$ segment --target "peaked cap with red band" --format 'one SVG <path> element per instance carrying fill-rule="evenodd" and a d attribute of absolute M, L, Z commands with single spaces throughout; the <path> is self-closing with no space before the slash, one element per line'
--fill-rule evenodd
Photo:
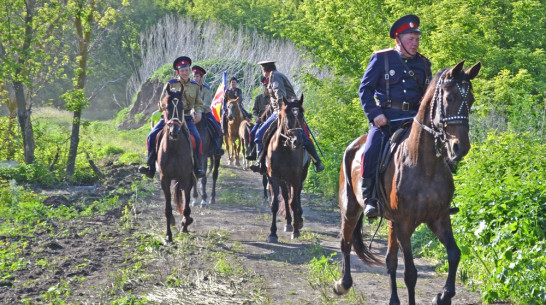
<path fill-rule="evenodd" d="M 207 74 L 206 73 L 205 69 L 199 66 L 195 65 L 192 68 L 193 73 L 197 73 L 203 75 Z"/>
<path fill-rule="evenodd" d="M 186 56 L 182 56 L 180 57 L 179 57 L 173 61 L 173 69 L 176 70 L 177 70 L 183 67 L 190 66 L 192 62 L 190 58 Z"/>
<path fill-rule="evenodd" d="M 419 26 L 420 22 L 419 18 L 415 15 L 409 14 L 411 15 L 406 15 L 398 19 L 392 26 L 389 33 L 391 38 L 396 38 L 399 34 L 413 33 L 411 32 L 421 33 Z"/>

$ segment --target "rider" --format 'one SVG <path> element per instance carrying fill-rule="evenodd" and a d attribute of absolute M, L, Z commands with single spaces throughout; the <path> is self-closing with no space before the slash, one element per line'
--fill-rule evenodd
<path fill-rule="evenodd" d="M 367 140 L 364 148 L 362 170 L 362 194 L 366 206 L 363 213 L 369 218 L 374 218 L 378 216 L 377 199 L 372 197 L 372 191 L 374 186 L 378 161 L 382 143 L 386 143 L 394 131 L 399 128 L 406 119 L 412 119 L 416 114 L 422 97 L 431 78 L 431 64 L 429 60 L 418 52 L 419 42 L 421 32 L 419 28 L 420 19 L 414 15 L 406 15 L 397 20 L 390 29 L 390 37 L 396 41 L 396 49 L 391 48 L 375 52 L 372 56 L 362 79 L 359 90 L 359 94 L 362 106 L 370 124 Z"/>
<path fill-rule="evenodd" d="M 267 89 L 268 80 L 269 79 L 262 75 L 261 82 L 263 84 L 264 92 L 259 94 L 255 97 L 253 108 L 253 114 L 255 118 L 256 123 L 252 129 L 250 135 L 250 141 L 251 147 L 249 153 L 246 157 L 249 160 L 256 160 L 256 153 L 254 141 L 256 133 L 259 128 L 263 123 L 261 117 L 265 111 L 267 106 L 269 103 L 269 93 Z"/>
<path fill-rule="evenodd" d="M 199 84 L 189 79 L 190 74 L 191 58 L 184 56 L 176 58 L 173 64 L 173 68 L 176 72 L 178 77 L 170 80 L 165 86 L 159 104 L 160 111 L 164 111 L 170 95 L 180 95 L 183 90 L 181 98 L 184 105 L 184 118 L 187 126 L 191 134 L 195 140 L 196 147 L 194 150 L 194 173 L 197 178 L 205 177 L 205 172 L 200 168 L 201 142 L 200 137 L 194 122 L 194 118 L 198 123 L 201 119 L 203 108 L 203 103 L 199 95 Z M 148 152 L 147 163 L 148 167 L 140 166 L 138 171 L 153 179 L 156 170 L 155 166 L 157 155 L 155 144 L 156 137 L 159 132 L 165 125 L 163 117 L 151 131 L 147 139 L 147 148 Z M 193 118 L 191 114 L 192 107 L 195 112 Z"/>
<path fill-rule="evenodd" d="M 244 109 L 243 104 L 243 94 L 241 89 L 237 87 L 238 80 L 235 76 L 230 79 L 230 88 L 225 91 L 222 110 L 223 115 L 222 116 L 222 131 L 224 135 L 228 131 L 226 130 L 227 124 L 227 104 L 228 100 L 239 98 L 238 103 L 244 117 L 250 119 L 252 118 L 250 114 Z"/>
<path fill-rule="evenodd" d="M 210 107 L 213 98 L 212 93 L 209 86 L 204 81 L 204 75 L 206 74 L 206 70 L 199 66 L 195 65 L 192 67 L 193 77 L 193 81 L 199 84 L 200 88 L 200 97 L 203 102 L 203 112 L 208 121 L 212 124 L 217 132 L 213 135 L 215 140 L 216 148 L 216 155 L 221 156 L 224 152 L 222 148 L 222 138 L 221 127 L 212 114 Z"/>
<path fill-rule="evenodd" d="M 258 130 L 256 134 L 255 142 L 258 159 L 255 164 L 250 167 L 254 172 L 258 172 L 262 174 L 266 173 L 265 160 L 261 160 L 266 154 L 262 153 L 263 149 L 263 145 L 262 141 L 264 134 L 268 128 L 277 118 L 284 99 L 290 100 L 297 99 L 297 98 L 292 85 L 286 76 L 280 72 L 276 70 L 276 66 L 274 61 L 262 61 L 258 63 L 262 66 L 263 75 L 268 79 L 267 91 L 269 91 L 270 103 L 270 107 L 272 107 L 273 113 L 262 125 Z M 324 170 L 324 167 L 313 144 L 305 132 L 303 134 L 304 146 L 312 159 L 317 172 Z"/>

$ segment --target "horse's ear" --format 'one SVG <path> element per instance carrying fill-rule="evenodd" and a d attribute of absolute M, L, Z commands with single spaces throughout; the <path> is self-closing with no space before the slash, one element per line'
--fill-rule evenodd
<path fill-rule="evenodd" d="M 304 97 L 303 93 L 302 93 L 299 100 L 299 104 L 302 105 L 304 101 Z"/>
<path fill-rule="evenodd" d="M 469 80 L 471 80 L 475 78 L 479 72 L 481 68 L 481 62 L 479 61 L 465 72 L 465 73 L 469 78 Z"/>
<path fill-rule="evenodd" d="M 446 78 L 452 78 L 461 72 L 463 68 L 465 60 L 463 60 L 456 65 L 450 70 L 448 72 L 446 75 Z"/>

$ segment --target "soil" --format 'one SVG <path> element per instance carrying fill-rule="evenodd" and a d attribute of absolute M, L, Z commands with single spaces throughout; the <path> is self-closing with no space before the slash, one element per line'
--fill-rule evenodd
<path fill-rule="evenodd" d="M 130 304 L 147 301 L 153 304 L 387 304 L 390 296 L 389 282 L 385 267 L 367 267 L 352 254 L 353 293 L 346 297 L 333 294 L 333 282 L 322 283 L 317 275 L 310 272 L 312 258 L 333 257 L 335 270 L 340 268 L 339 244 L 340 217 L 335 203 L 311 194 L 302 194 L 304 214 L 304 227 L 301 238 L 293 240 L 283 231 L 284 221 L 282 216 L 277 218 L 279 244 L 267 243 L 271 218 L 268 206 L 262 204 L 261 177 L 254 173 L 226 165 L 223 159 L 218 183 L 216 204 L 192 208 L 193 223 L 189 228 L 190 234 L 176 234 L 173 244 L 163 245 L 165 221 L 163 214 L 163 196 L 159 189 L 157 178 L 153 181 L 145 179 L 140 187 L 144 189 L 148 183 L 154 195 L 148 196 L 140 195 L 132 184 L 143 177 L 136 173 L 136 165 L 116 166 L 111 163 L 102 165 L 101 169 L 107 178 L 95 186 L 54 190 L 36 190 L 48 197 L 44 203 L 54 207 L 74 205 L 95 200 L 120 189 L 127 190 L 118 198 L 124 204 L 109 210 L 104 214 L 51 223 L 50 229 L 37 231 L 24 250 L 25 267 L 9 276 L 0 277 L 0 304 L 24 303 L 39 304 L 45 303 L 70 304 L 103 303 Z M 435 263 L 423 259 L 415 259 L 419 275 L 416 290 L 417 304 L 429 304 L 435 295 L 441 291 L 446 279 L 446 273 L 437 273 Z M 480 304 L 479 293 L 470 291 L 459 283 L 453 304 Z M 407 303 L 407 294 L 403 281 L 403 262 L 400 256 L 398 274 L 398 291 L 402 304 Z M 386 251 L 386 237 L 381 233 L 373 244 L 373 251 L 382 257 Z M 376 227 L 368 226 L 364 229 L 369 233 Z M 2 239 L 25 237 L 3 237 Z"/>

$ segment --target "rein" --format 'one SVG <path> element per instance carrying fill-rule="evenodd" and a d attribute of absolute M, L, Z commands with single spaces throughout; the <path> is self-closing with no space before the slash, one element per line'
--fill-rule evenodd
<path fill-rule="evenodd" d="M 280 123 L 282 126 L 279 131 L 279 135 L 287 140 L 290 140 L 290 136 L 288 135 L 292 134 L 297 131 L 302 131 L 303 133 L 303 128 L 301 123 L 297 116 L 298 116 L 299 112 L 299 109 L 292 107 L 292 109 L 290 109 L 294 115 L 296 119 L 294 123 L 295 126 L 291 129 L 288 125 L 288 121 L 284 115 Z"/>
<path fill-rule="evenodd" d="M 445 128 L 450 125 L 459 125 L 468 126 L 470 112 L 468 107 L 467 96 L 470 91 L 470 83 L 465 80 L 458 82 L 453 78 L 445 80 L 445 75 L 448 70 L 444 70 L 440 76 L 436 84 L 430 110 L 430 121 L 431 126 L 429 127 L 420 122 L 415 116 L 414 121 L 423 129 L 434 137 L 436 156 L 438 157 L 443 156 L 447 135 Z M 462 98 L 462 101 L 456 115 L 446 116 L 444 112 L 443 103 L 442 104 L 444 90 L 441 88 L 443 84 L 453 83 L 454 81 Z M 435 110 L 437 107 L 440 111 L 439 124 L 434 124 Z M 462 114 L 464 109 L 466 109 L 466 114 Z"/>

